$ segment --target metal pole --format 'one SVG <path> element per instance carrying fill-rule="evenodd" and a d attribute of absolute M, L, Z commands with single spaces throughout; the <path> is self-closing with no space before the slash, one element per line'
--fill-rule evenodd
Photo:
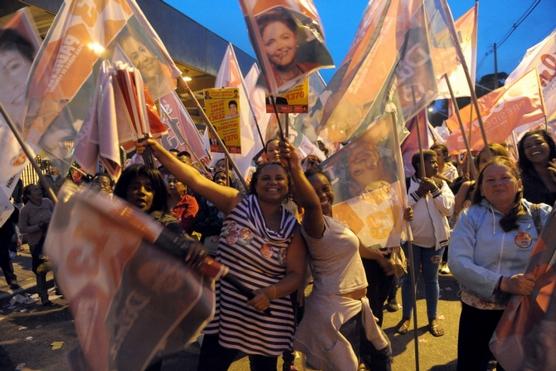
<path fill-rule="evenodd" d="M 471 159 L 471 152 L 469 143 L 466 136 L 464 128 L 459 109 L 458 105 L 453 92 L 452 86 L 446 73 L 444 76 L 450 95 L 452 103 L 461 132 L 464 142 L 466 149 L 468 159 Z M 474 180 L 476 178 L 476 171 L 475 166 L 471 163 L 471 172 Z"/>
<path fill-rule="evenodd" d="M 410 268 L 408 273 L 410 274 L 412 299 L 411 304 L 413 307 L 413 311 L 414 331 L 413 331 L 415 359 L 415 370 L 420 371 L 418 336 L 417 329 L 417 317 L 416 290 L 416 283 L 415 270 L 413 269 L 414 259 L 414 255 L 412 242 L 413 238 L 411 228 L 408 222 L 404 220 L 404 223 L 406 228 L 407 248 Z M 404 212 L 408 206 L 405 179 L 403 168 L 403 163 L 400 144 L 396 122 L 396 112 L 390 112 L 392 119 L 394 143 L 395 150 L 394 154 L 398 165 L 398 175 L 402 189 L 402 202 L 404 206 Z"/>
<path fill-rule="evenodd" d="M 217 140 L 218 143 L 222 148 L 232 167 L 234 171 L 238 177 L 243 187 L 246 192 L 248 191 L 248 187 L 239 169 L 235 163 L 232 159 L 230 154 L 226 146 L 218 134 L 212 123 L 206 114 L 200 103 L 191 89 L 185 80 L 181 76 L 177 81 L 181 81 L 183 85 L 189 94 L 192 98 L 208 128 L 209 128 Z"/>
<path fill-rule="evenodd" d="M 57 204 L 57 198 L 54 192 L 46 180 L 40 168 L 33 157 L 31 151 L 27 145 L 22 138 L 18 130 L 7 112 L 2 104 L 0 102 L 0 111 L 4 119 L 20 145 L 31 164 L 37 174 L 42 185 L 46 190 L 48 195 L 53 202 Z M 6 159 L 2 159 L 5 161 Z"/>
<path fill-rule="evenodd" d="M 448 26 L 451 37 L 456 49 L 457 54 L 465 74 L 471 95 L 472 103 L 474 107 L 477 112 L 477 117 L 482 137 L 485 147 L 488 146 L 488 142 L 481 114 L 479 108 L 473 82 L 464 56 L 458 39 L 456 30 L 453 21 L 448 22 Z M 451 20 L 453 19 L 451 12 L 445 0 L 441 1 L 441 6 L 445 13 L 445 16 Z"/>

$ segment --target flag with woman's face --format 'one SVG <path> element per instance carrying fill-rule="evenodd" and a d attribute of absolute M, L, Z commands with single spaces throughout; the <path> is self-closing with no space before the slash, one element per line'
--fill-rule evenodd
<path fill-rule="evenodd" d="M 180 73 L 157 35 L 134 0 L 93 0 L 86 2 L 65 2 L 59 11 L 32 66 L 25 96 L 27 104 L 26 113 L 22 130 L 27 141 L 35 150 L 44 152 L 49 158 L 58 159 L 63 172 L 72 156 L 76 137 L 88 115 L 95 91 L 95 84 L 102 60 L 111 57 L 117 45 L 122 49 L 142 75 L 148 92 L 155 99 L 165 95 L 175 89 L 176 78 Z"/>
<path fill-rule="evenodd" d="M 310 73 L 320 68 L 333 67 L 332 59 L 325 45 L 324 34 L 317 11 L 311 0 L 239 0 L 244 14 L 252 43 L 262 68 L 269 91 L 274 95 L 292 87 Z"/>

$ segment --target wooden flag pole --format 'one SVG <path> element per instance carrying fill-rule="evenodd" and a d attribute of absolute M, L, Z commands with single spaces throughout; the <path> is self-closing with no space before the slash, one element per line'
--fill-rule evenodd
<path fill-rule="evenodd" d="M 243 187 L 246 192 L 248 191 L 248 187 L 239 169 L 235 163 L 232 159 L 230 154 L 226 146 L 218 134 L 210 119 L 209 119 L 197 98 L 185 80 L 181 76 L 178 80 L 178 85 L 180 85 L 179 83 L 181 80 L 181 85 L 188 93 L 192 98 L 208 128 L 209 128 L 217 140 L 218 143 L 222 148 L 234 171 L 238 177 Z"/>
<path fill-rule="evenodd" d="M 27 145 L 22 138 L 18 130 L 7 112 L 2 104 L 0 102 L 0 111 L 6 122 L 31 164 L 37 174 L 42 185 L 47 192 L 50 199 L 55 203 L 57 203 L 57 198 L 54 192 L 46 180 L 40 168 L 33 157 L 31 151 Z"/>
<path fill-rule="evenodd" d="M 414 261 L 414 254 L 412 242 L 413 238 L 411 227 L 409 223 L 404 219 L 405 231 L 406 229 L 407 248 L 409 261 L 408 266 L 411 268 L 408 273 L 409 273 L 411 282 L 411 304 L 413 307 L 413 311 L 414 331 L 413 331 L 415 359 L 415 370 L 420 371 L 418 335 L 417 332 L 417 319 L 416 286 L 416 281 L 415 270 L 413 269 Z M 403 164 L 400 142 L 398 134 L 398 129 L 396 123 L 396 112 L 391 110 L 394 142 L 396 160 L 399 165 Z M 402 204 L 404 205 L 404 213 L 405 215 L 405 210 L 408 206 L 407 196 L 407 192 L 403 192 L 407 189 L 407 185 L 405 183 L 405 175 L 403 170 L 403 166 L 398 166 L 398 175 L 402 189 Z M 421 153 L 421 160 L 423 160 L 422 151 Z"/>
<path fill-rule="evenodd" d="M 464 128 L 459 109 L 458 105 L 454 95 L 452 86 L 446 73 L 444 76 L 450 95 L 452 103 L 461 132 L 464 142 L 466 148 L 467 156 L 468 160 L 472 159 L 470 147 Z M 476 169 L 474 165 L 475 164 L 471 164 L 471 172 L 473 179 L 476 179 L 477 174 L 476 173 Z"/>
<path fill-rule="evenodd" d="M 457 36 L 457 33 L 453 21 L 448 22 L 448 27 L 451 37 L 456 49 L 457 54 L 464 71 L 471 95 L 472 104 L 477 112 L 477 117 L 484 145 L 486 147 L 488 146 L 488 142 L 486 134 L 484 127 L 484 123 L 479 109 L 477 98 L 474 87 L 474 83 L 471 79 L 471 76 Z M 452 20 L 453 18 L 446 1 L 441 1 L 441 6 L 445 13 L 445 15 L 448 19 Z"/>

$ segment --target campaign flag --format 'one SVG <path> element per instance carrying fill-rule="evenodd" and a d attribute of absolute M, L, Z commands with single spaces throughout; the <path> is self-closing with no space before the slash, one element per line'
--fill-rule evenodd
<path fill-rule="evenodd" d="M 526 272 L 533 275 L 535 279 L 535 286 L 531 295 L 527 296 L 512 296 L 498 324 L 490 343 L 490 347 L 496 359 L 504 369 L 509 371 L 528 370 L 548 371 L 556 369 L 556 353 L 552 352 L 556 344 L 556 271 L 556 215 L 553 211 L 546 223 L 538 240 L 532 252 Z"/>
<path fill-rule="evenodd" d="M 478 26 L 478 1 L 474 6 L 454 22 L 460 45 L 471 76 L 471 81 L 475 81 L 477 44 Z M 449 80 L 455 97 L 467 97 L 471 95 L 463 67 L 460 62 L 457 62 L 457 69 L 448 75 Z M 450 98 L 450 94 L 446 82 L 442 76 L 438 82 L 438 94 L 437 99 Z"/>
<path fill-rule="evenodd" d="M 45 251 L 54 265 L 57 281 L 69 302 L 79 342 L 79 349 L 72 352 L 69 357 L 72 369 L 105 370 L 144 370 L 154 357 L 183 349 L 186 344 L 196 338 L 213 315 L 215 302 L 210 280 L 187 267 L 184 262 L 157 246 L 167 232 L 162 225 L 146 214 L 117 198 L 111 198 L 91 189 L 80 188 L 68 182 L 62 187 L 45 242 Z"/>
<path fill-rule="evenodd" d="M 320 68 L 334 67 L 331 56 L 326 47 L 321 22 L 316 8 L 311 0 L 239 0 L 247 25 L 251 41 L 263 71 L 270 93 L 275 95 L 294 86 L 310 73 Z"/>
<path fill-rule="evenodd" d="M 487 138 L 492 143 L 504 143 L 514 129 L 522 125 L 545 121 L 543 107 L 536 70 L 533 69 L 512 84 L 501 87 L 478 99 L 478 103 L 481 113 Z M 469 105 L 459 110 L 462 118 L 472 117 L 472 125 L 470 146 L 472 150 L 481 150 L 484 146 L 475 110 Z M 464 140 L 458 125 L 458 130 L 453 132 L 447 139 L 446 144 L 451 151 L 465 150 Z M 453 117 L 447 120 L 449 127 L 457 125 Z"/>
<path fill-rule="evenodd" d="M 544 99 L 545 109 L 548 121 L 552 121 L 556 119 L 556 29 L 551 34 L 538 44 L 528 49 L 519 65 L 511 73 L 506 80 L 506 84 L 512 83 L 519 79 L 531 69 L 536 68 L 539 75 L 543 95 Z"/>
<path fill-rule="evenodd" d="M 233 46 L 229 44 L 220 66 L 215 83 L 215 88 L 236 88 L 238 93 L 236 107 L 240 108 L 239 112 L 234 119 L 239 119 L 240 151 L 236 151 L 232 157 L 244 178 L 252 166 L 251 159 L 264 147 L 259 136 L 254 116 L 256 113 L 252 112 L 249 100 L 249 93 L 236 57 Z"/>
<path fill-rule="evenodd" d="M 399 169 L 403 166 L 401 162 L 400 148 L 396 146 L 393 118 L 392 114 L 387 112 L 371 125 L 364 134 L 341 149 L 321 164 L 323 170 L 329 174 L 333 185 L 335 197 L 333 208 L 334 217 L 348 225 L 358 236 L 364 245 L 368 247 L 384 247 L 399 246 L 403 222 L 403 203 L 405 191 L 403 180 L 399 178 Z"/>
<path fill-rule="evenodd" d="M 372 1 L 368 5 L 350 50 L 323 95 L 327 97 L 323 110 L 323 116 L 317 133 L 330 143 L 343 143 L 364 133 L 369 124 L 382 115 L 393 91 L 404 119 L 408 120 L 425 107 L 436 97 L 437 91 L 436 81 L 438 77 L 454 68 L 455 47 L 448 31 L 451 16 L 445 14 L 437 0 L 395 0 L 391 1 Z"/>
<path fill-rule="evenodd" d="M 293 120 L 293 127 L 305 136 L 310 140 L 316 143 L 318 139 L 317 131 L 322 115 L 323 105 L 321 97 L 326 88 L 326 84 L 318 71 L 309 76 L 308 83 L 309 87 L 308 94 L 308 103 L 309 109 L 308 113 L 295 116 Z"/>
<path fill-rule="evenodd" d="M 206 165 L 210 162 L 211 157 L 209 152 L 205 147 L 201 136 L 186 108 L 175 91 L 159 99 L 161 114 L 161 119 L 168 129 L 168 134 L 162 137 L 162 143 L 166 149 L 176 148 L 181 151 L 186 150 L 191 154 L 194 162 L 200 162 Z"/>
<path fill-rule="evenodd" d="M 41 40 L 28 8 L 21 8 L 0 28 L 0 44 L 17 44 L 18 48 L 5 49 L 0 52 L 0 56 L 6 65 L 0 73 L 0 102 L 16 126 L 20 126 L 23 119 L 25 89 L 25 85 L 35 53 L 40 48 Z M 5 195 L 7 201 L 12 193 L 21 173 L 27 164 L 27 159 L 21 147 L 1 114 L 0 116 L 0 159 L 0 187 L 4 188 Z M 10 57 L 6 58 L 9 52 Z"/>
<path fill-rule="evenodd" d="M 129 152 L 134 149 L 138 140 L 146 136 L 157 137 L 167 132 L 167 128 L 160 121 L 153 104 L 144 88 L 142 77 L 138 70 L 119 60 L 113 66 L 107 59 L 101 63 L 96 90 L 90 112 L 77 139 L 75 151 L 75 159 L 87 173 L 92 174 L 96 172 L 97 164 L 99 160 L 114 180 L 118 179 L 121 173 L 122 167 L 120 152 L 120 147 Z"/>
<path fill-rule="evenodd" d="M 153 99 L 158 99 L 175 89 L 176 79 L 180 72 L 173 62 L 158 36 L 147 20 L 134 0 L 92 0 L 86 3 L 67 0 L 63 4 L 56 17 L 32 66 L 25 96 L 27 105 L 23 129 L 25 139 L 37 151 L 41 150 L 52 159 L 57 159 L 62 170 L 66 169 L 73 153 L 76 136 L 86 118 L 95 93 L 95 85 L 101 61 L 110 57 L 117 47 L 121 48 L 141 74 L 147 90 Z"/>
<path fill-rule="evenodd" d="M 415 170 L 412 164 L 411 159 L 415 153 L 419 152 L 419 135 L 421 139 L 421 145 L 424 150 L 429 149 L 433 142 L 433 140 L 429 134 L 431 130 L 428 130 L 429 125 L 427 117 L 427 112 L 424 110 L 420 112 L 406 123 L 406 128 L 409 132 L 409 135 L 402 141 L 401 148 L 405 176 L 409 177 L 415 174 Z"/>
<path fill-rule="evenodd" d="M 272 115 L 266 112 L 266 101 L 265 103 L 266 93 L 264 88 L 257 84 L 261 74 L 260 70 L 257 64 L 255 62 L 244 79 L 247 92 L 251 103 L 251 107 L 258 123 L 260 131 L 264 138 L 269 121 Z"/>

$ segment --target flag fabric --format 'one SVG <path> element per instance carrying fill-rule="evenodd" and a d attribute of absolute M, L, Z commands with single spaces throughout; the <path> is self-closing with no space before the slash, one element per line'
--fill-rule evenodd
<path fill-rule="evenodd" d="M 52 159 L 57 159 L 62 170 L 67 169 L 72 156 L 76 137 L 89 111 L 95 90 L 95 84 L 102 60 L 111 55 L 118 45 L 139 71 L 152 98 L 157 99 L 175 89 L 176 78 L 180 73 L 159 38 L 146 19 L 134 0 L 93 0 L 85 4 L 77 1 L 65 1 L 58 13 L 32 66 L 26 92 L 27 107 L 23 128 L 24 138 L 37 151 L 41 150 Z"/>
<path fill-rule="evenodd" d="M 22 8 L 16 12 L 3 26 L 0 30 L 0 39 L 12 39 L 11 43 L 21 44 L 13 57 L 13 65 L 17 64 L 18 68 L 4 69 L 0 77 L 2 84 L 0 95 L 0 102 L 16 126 L 20 126 L 23 119 L 25 86 L 34 55 L 40 46 L 41 40 L 28 8 Z M 15 136 L 2 116 L 0 114 L 0 158 L 4 160 L 0 161 L 0 186 L 5 194 L 2 198 L 8 202 L 21 173 L 27 164 L 27 159 Z M 28 50 L 28 56 L 18 50 Z M 5 206 L 12 210 L 11 204 Z"/>
<path fill-rule="evenodd" d="M 243 177 L 246 177 L 252 165 L 251 160 L 264 146 L 258 134 L 253 113 L 250 108 L 249 100 L 249 94 L 234 51 L 233 47 L 230 43 L 227 48 L 218 72 L 215 83 L 215 88 L 237 88 L 239 92 L 240 122 L 241 154 L 233 154 L 232 158 L 238 167 Z"/>
<path fill-rule="evenodd" d="M 455 67 L 455 63 L 446 63 L 445 60 L 454 60 L 455 48 L 447 28 L 452 18 L 443 12 L 440 2 L 431 0 L 394 0 L 392 1 L 374 1 L 369 3 L 349 52 L 323 95 L 327 97 L 323 110 L 323 116 L 318 134 L 330 143 L 343 143 L 364 133 L 369 124 L 382 114 L 392 92 L 397 101 L 404 119 L 408 120 L 425 107 L 436 97 L 437 91 L 436 81 L 443 73 L 448 73 Z"/>
<path fill-rule="evenodd" d="M 528 370 L 548 371 L 556 369 L 556 354 L 552 351 L 556 343 L 556 270 L 555 260 L 556 256 L 556 215 L 554 210 L 543 227 L 541 235 L 532 251 L 527 271 L 535 277 L 535 286 L 531 295 L 527 296 L 513 296 L 508 304 L 491 340 L 490 347 L 496 359 L 504 369 L 509 371 Z"/>
<path fill-rule="evenodd" d="M 538 44 L 528 49 L 519 65 L 511 73 L 506 80 L 506 84 L 512 83 L 518 80 L 532 68 L 536 68 L 539 75 L 540 81 L 542 88 L 542 92 L 544 99 L 545 109 L 548 121 L 556 120 L 556 29 L 551 34 Z"/>
<path fill-rule="evenodd" d="M 418 135 L 420 135 L 422 148 L 425 150 L 430 148 L 433 143 L 430 133 L 430 130 L 427 129 L 430 124 L 428 123 L 426 110 L 419 113 L 406 123 L 406 128 L 409 132 L 409 133 L 401 145 L 401 149 L 405 176 L 410 177 L 416 173 L 411 160 L 415 153 L 419 152 L 419 146 Z"/>
<path fill-rule="evenodd" d="M 270 118 L 271 118 L 272 114 L 266 112 L 266 93 L 264 88 L 257 84 L 261 75 L 260 69 L 255 62 L 248 72 L 244 79 L 247 92 L 251 103 L 251 107 L 258 123 L 260 131 L 264 138 Z"/>
<path fill-rule="evenodd" d="M 98 192 L 67 183 L 63 186 L 50 224 L 45 243 L 45 251 L 54 265 L 57 281 L 69 302 L 79 342 L 79 348 L 69 356 L 72 369 L 103 370 L 113 369 L 124 370 L 144 370 L 155 356 L 179 350 L 195 338 L 213 316 L 215 299 L 208 280 L 187 267 L 182 261 L 153 245 L 165 232 L 162 225 L 118 198 L 110 198 Z"/>
<path fill-rule="evenodd" d="M 542 100 L 539 87 L 537 71 L 533 69 L 512 84 L 501 87 L 478 99 L 478 104 L 483 119 L 485 132 L 490 143 L 504 143 L 511 135 L 512 131 L 519 126 L 544 121 L 544 114 Z M 481 150 L 484 146 L 476 114 L 472 107 L 469 105 L 460 110 L 462 119 L 472 116 L 472 125 L 470 146 L 472 150 Z M 450 151 L 466 150 L 461 132 L 458 125 L 456 130 L 448 137 L 446 143 Z M 453 117 L 447 120 L 448 127 L 454 127 L 458 124 Z"/>
<path fill-rule="evenodd" d="M 310 140 L 316 142 L 318 139 L 317 131 L 322 114 L 323 105 L 321 100 L 321 96 L 326 88 L 326 84 L 319 72 L 309 75 L 309 112 L 306 114 L 299 114 L 294 117 L 293 122 L 293 127 L 300 132 Z"/>
<path fill-rule="evenodd" d="M 326 47 L 320 19 L 312 0 L 239 0 L 247 25 L 252 44 L 262 68 L 270 93 L 275 95 L 292 87 L 298 83 L 309 74 L 320 68 L 334 67 L 331 56 Z"/>
<path fill-rule="evenodd" d="M 454 22 L 461 48 L 471 76 L 471 81 L 475 81 L 476 67 L 477 42 L 478 28 L 478 1 L 474 6 Z M 455 97 L 466 97 L 471 96 L 468 83 L 464 71 L 463 66 L 458 61 L 457 68 L 453 72 L 448 75 L 453 92 Z M 450 92 L 443 77 L 438 82 L 438 94 L 437 99 L 450 99 Z"/>
<path fill-rule="evenodd" d="M 348 225 L 358 236 L 364 245 L 368 247 L 384 247 L 399 246 L 403 222 L 403 203 L 405 192 L 404 179 L 400 179 L 398 170 L 402 167 L 399 147 L 396 147 L 393 118 L 392 114 L 386 112 L 361 136 L 341 149 L 321 164 L 324 171 L 328 173 L 333 181 L 335 200 L 332 208 L 334 217 Z"/>
<path fill-rule="evenodd" d="M 168 127 L 168 135 L 163 136 L 162 143 L 166 149 L 176 148 L 181 151 L 185 150 L 192 155 L 193 162 L 200 162 L 206 165 L 210 162 L 210 154 L 204 145 L 203 140 L 192 119 L 176 92 L 173 92 L 160 99 L 161 120 Z"/>
<path fill-rule="evenodd" d="M 120 146 L 128 151 L 134 149 L 137 141 L 147 135 L 157 137 L 166 132 L 166 127 L 160 121 L 149 98 L 146 94 L 141 75 L 137 69 L 119 61 L 113 66 L 108 60 L 101 62 L 97 83 L 96 90 L 90 112 L 87 116 L 80 135 L 77 139 L 75 158 L 83 170 L 90 174 L 95 174 L 99 160 L 113 179 L 118 179 L 121 173 L 122 167 L 120 152 Z"/>

